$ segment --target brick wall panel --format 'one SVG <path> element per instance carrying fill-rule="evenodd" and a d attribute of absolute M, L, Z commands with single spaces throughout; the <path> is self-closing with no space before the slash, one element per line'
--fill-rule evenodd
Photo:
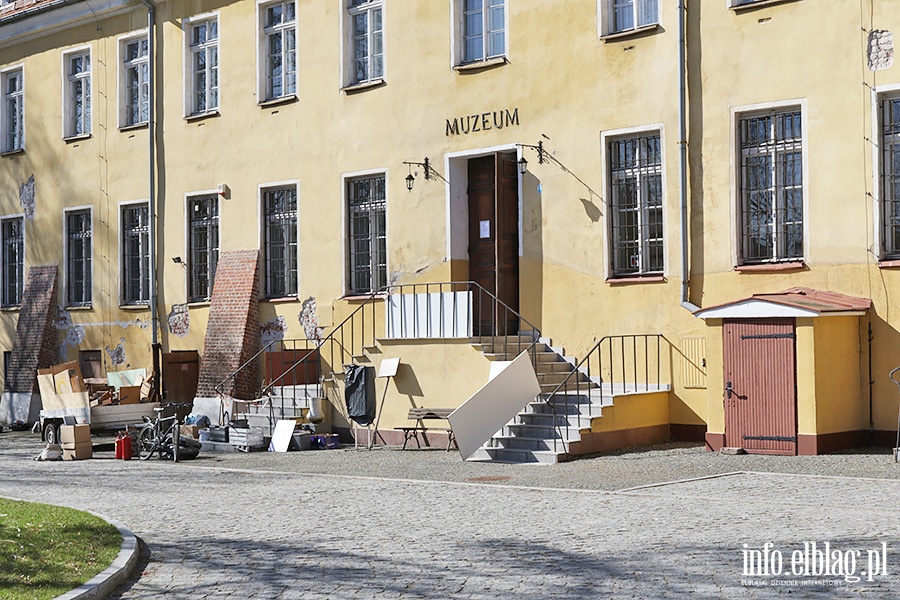
<path fill-rule="evenodd" d="M 58 332 L 55 326 L 57 315 L 57 265 L 30 267 L 25 284 L 13 348 L 10 356 L 9 375 L 4 391 L 10 392 L 31 393 L 35 388 L 37 370 L 51 366 L 56 356 Z"/>

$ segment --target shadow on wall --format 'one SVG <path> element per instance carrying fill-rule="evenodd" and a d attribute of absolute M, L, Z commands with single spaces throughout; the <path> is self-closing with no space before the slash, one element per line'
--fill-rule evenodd
<path fill-rule="evenodd" d="M 411 365 L 402 362 L 398 367 L 397 374 L 393 379 L 399 393 L 408 396 L 411 408 L 419 406 L 414 398 L 424 398 L 423 392 L 413 369 Z"/>

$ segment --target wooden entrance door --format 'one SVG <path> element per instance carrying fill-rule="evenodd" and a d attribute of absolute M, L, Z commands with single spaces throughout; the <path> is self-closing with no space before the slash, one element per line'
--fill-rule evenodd
<path fill-rule="evenodd" d="M 518 332 L 518 320 L 511 311 L 518 312 L 519 286 L 518 252 L 519 240 L 518 205 L 518 173 L 515 153 L 502 153 L 468 160 L 469 248 L 470 279 L 501 301 L 496 303 L 488 294 L 474 294 L 475 333 L 483 335 L 504 335 Z"/>
<path fill-rule="evenodd" d="M 796 365 L 795 358 L 795 324 L 793 319 L 743 319 L 723 321 L 725 431 L 725 446 L 744 448 L 748 453 L 797 455 Z"/>

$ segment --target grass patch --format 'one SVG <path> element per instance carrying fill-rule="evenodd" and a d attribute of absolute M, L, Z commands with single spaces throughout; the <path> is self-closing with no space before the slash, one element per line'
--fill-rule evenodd
<path fill-rule="evenodd" d="M 79 586 L 107 568 L 116 557 L 121 547 L 122 537 L 116 528 L 105 521 L 88 513 L 68 508 L 0 498 L 0 600 L 15 599 L 44 600 L 53 598 Z"/>

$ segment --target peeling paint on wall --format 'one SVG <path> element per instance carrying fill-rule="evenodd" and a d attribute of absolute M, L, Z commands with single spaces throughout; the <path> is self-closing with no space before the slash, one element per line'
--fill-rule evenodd
<path fill-rule="evenodd" d="M 300 323 L 304 330 L 306 337 L 310 340 L 321 341 L 324 336 L 324 332 L 322 328 L 318 326 L 317 311 L 317 301 L 313 296 L 303 301 L 301 312 L 299 316 Z"/>
<path fill-rule="evenodd" d="M 187 304 L 174 304 L 167 318 L 167 323 L 169 331 L 175 336 L 183 338 L 187 336 L 190 330 L 190 316 Z"/>
<path fill-rule="evenodd" d="M 85 330 L 83 326 L 73 324 L 70 312 L 58 306 L 58 315 L 56 325 L 57 331 L 64 332 L 60 343 L 59 352 L 60 358 L 64 360 L 68 355 L 69 348 L 78 348 L 85 338 Z"/>
<path fill-rule="evenodd" d="M 125 338 L 120 338 L 120 340 L 116 347 L 112 349 L 106 345 L 105 349 L 110 358 L 111 362 L 113 366 L 120 366 L 126 363 Z"/>
<path fill-rule="evenodd" d="M 22 184 L 20 188 L 20 204 L 23 210 L 25 217 L 30 220 L 34 218 L 35 212 L 35 181 L 33 173 L 29 178 L 26 183 Z"/>
<path fill-rule="evenodd" d="M 877 71 L 886 69 L 892 66 L 894 57 L 894 51 L 893 36 L 891 32 L 884 30 L 874 30 L 869 33 L 868 40 L 868 51 L 867 56 L 868 68 L 872 71 Z"/>
<path fill-rule="evenodd" d="M 277 316 L 260 325 L 260 338 L 261 346 L 265 347 L 271 343 L 277 341 L 284 339 L 287 328 L 286 322 L 284 316 Z"/>

